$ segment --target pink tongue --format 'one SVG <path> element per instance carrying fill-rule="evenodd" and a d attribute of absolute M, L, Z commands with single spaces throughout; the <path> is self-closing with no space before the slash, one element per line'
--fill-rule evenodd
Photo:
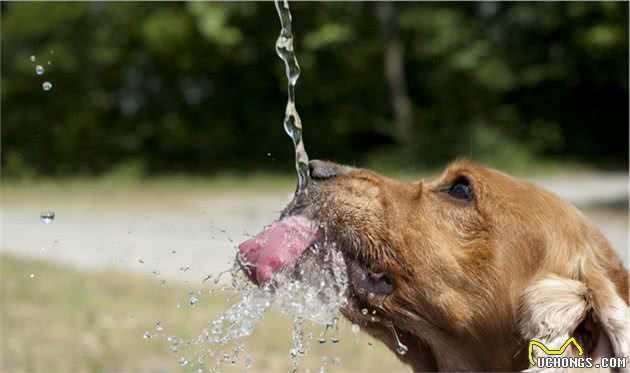
<path fill-rule="evenodd" d="M 290 216 L 271 224 L 253 238 L 244 242 L 239 245 L 239 259 L 245 271 L 253 282 L 257 284 L 263 284 L 269 280 L 274 273 L 291 264 L 310 246 L 315 242 L 319 235 L 319 228 L 304 216 Z"/>

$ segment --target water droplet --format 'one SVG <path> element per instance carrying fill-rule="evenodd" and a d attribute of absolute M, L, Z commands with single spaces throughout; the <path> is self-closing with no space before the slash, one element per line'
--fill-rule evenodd
<path fill-rule="evenodd" d="M 333 364 L 336 366 L 340 366 L 341 364 L 341 359 L 338 357 L 334 357 L 333 360 Z"/>
<path fill-rule="evenodd" d="M 51 61 L 47 61 L 47 65 L 51 65 Z"/>
<path fill-rule="evenodd" d="M 175 254 L 176 252 L 176 250 L 172 250 L 172 254 Z"/>
<path fill-rule="evenodd" d="M 45 70 L 44 69 L 41 65 L 37 65 L 35 69 L 37 75 L 41 75 L 40 76 L 44 74 Z"/>
<path fill-rule="evenodd" d="M 193 307 L 199 302 L 199 299 L 194 294 L 190 296 L 189 304 L 192 308 Z"/>
<path fill-rule="evenodd" d="M 164 280 L 160 280 L 160 286 L 163 287 L 164 286 L 166 281 Z"/>
<path fill-rule="evenodd" d="M 330 324 L 326 324 L 323 328 L 319 338 L 319 343 L 322 344 L 326 343 L 327 339 L 326 335 L 330 326 Z"/>
<path fill-rule="evenodd" d="M 180 360 L 179 358 L 178 362 L 180 366 L 186 366 L 188 364 L 188 360 L 185 358 L 184 357 L 180 357 Z"/>
<path fill-rule="evenodd" d="M 351 329 L 352 333 L 359 333 L 360 330 L 360 326 L 357 324 L 352 324 L 352 325 Z"/>
<path fill-rule="evenodd" d="M 40 215 L 40 219 L 43 223 L 48 224 L 52 223 L 55 218 L 55 214 L 53 211 L 47 210 L 49 211 L 42 212 Z"/>
<path fill-rule="evenodd" d="M 163 326 L 162 328 L 161 324 L 159 320 L 156 324 L 155 329 L 158 333 L 159 332 L 163 331 Z"/>
<path fill-rule="evenodd" d="M 177 309 L 181 308 L 181 304 L 179 303 L 177 303 L 176 306 Z"/>
<path fill-rule="evenodd" d="M 33 62 L 37 61 L 36 60 L 36 56 L 32 55 L 30 57 L 30 61 Z"/>
<path fill-rule="evenodd" d="M 333 320 L 332 326 L 332 330 L 333 330 L 331 339 L 332 343 L 337 343 L 339 342 L 338 329 L 338 319 L 336 316 Z"/>
<path fill-rule="evenodd" d="M 267 156 L 270 157 L 271 155 L 271 153 L 267 153 Z"/>
<path fill-rule="evenodd" d="M 144 340 L 145 339 L 149 339 L 151 338 L 151 334 L 147 331 L 145 331 L 143 335 Z"/>
<path fill-rule="evenodd" d="M 144 264 L 144 260 L 143 259 L 139 259 L 138 261 L 140 264 Z"/>
<path fill-rule="evenodd" d="M 34 273 L 31 273 L 29 277 L 32 279 L 35 277 Z"/>
<path fill-rule="evenodd" d="M 397 353 L 401 355 L 405 355 L 406 354 L 408 350 L 407 346 L 403 344 L 400 340 L 396 331 L 395 328 L 391 322 L 388 322 L 387 325 L 390 329 L 394 337 L 395 341 L 397 345 L 396 350 Z"/>
<path fill-rule="evenodd" d="M 245 356 L 244 363 L 244 367 L 247 369 L 251 368 L 253 360 L 252 356 L 248 354 L 248 355 Z"/>
<path fill-rule="evenodd" d="M 367 315 L 368 314 L 368 310 L 365 308 L 364 307 L 361 311 L 361 312 L 363 315 Z"/>
<path fill-rule="evenodd" d="M 397 346 L 396 350 L 398 354 L 403 355 L 405 355 L 407 353 L 408 349 L 406 345 L 400 344 L 402 345 Z"/>
<path fill-rule="evenodd" d="M 48 91 L 52 88 L 52 84 L 49 82 L 47 81 L 42 84 L 42 86 L 44 91 Z"/>
<path fill-rule="evenodd" d="M 189 270 L 190 268 L 190 266 L 186 265 L 188 266 L 184 266 L 180 267 L 180 271 L 184 272 Z"/>

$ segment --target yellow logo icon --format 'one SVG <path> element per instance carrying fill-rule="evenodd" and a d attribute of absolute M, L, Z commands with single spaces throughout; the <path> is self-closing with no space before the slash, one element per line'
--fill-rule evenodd
<path fill-rule="evenodd" d="M 571 337 L 563 344 L 561 348 L 556 350 L 552 349 L 548 349 L 543 343 L 537 340 L 530 340 L 528 348 L 528 352 L 529 360 L 531 366 L 536 366 L 533 355 L 533 349 L 535 345 L 542 350 L 545 354 L 550 355 L 559 355 L 563 354 L 569 345 L 572 344 L 576 347 L 578 352 L 578 356 L 583 356 L 583 350 L 579 343 L 578 344 L 574 337 Z"/>

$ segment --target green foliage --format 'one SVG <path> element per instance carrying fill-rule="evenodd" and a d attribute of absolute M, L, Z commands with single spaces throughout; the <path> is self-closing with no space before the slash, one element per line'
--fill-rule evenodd
<path fill-rule="evenodd" d="M 352 37 L 353 33 L 351 27 L 343 24 L 330 22 L 322 24 L 319 28 L 305 35 L 304 40 L 304 44 L 305 48 L 312 50 L 327 48 L 346 41 Z"/>
<path fill-rule="evenodd" d="M 206 2 L 190 2 L 188 8 L 196 19 L 198 30 L 207 40 L 222 46 L 236 46 L 242 39 L 242 34 L 238 28 L 228 24 L 228 19 L 233 8 L 228 5 Z"/>
<path fill-rule="evenodd" d="M 306 146 L 312 158 L 326 158 L 354 164 L 383 164 L 399 168 L 432 168 L 461 155 L 506 168 L 541 159 L 569 160 L 602 166 L 627 167 L 628 125 L 628 3 L 618 2 L 594 3 L 395 3 L 392 28 L 397 34 L 388 36 L 379 25 L 378 3 L 292 3 L 295 46 L 303 70 L 297 88 L 297 104 L 303 120 Z M 272 3 L 129 3 L 107 2 L 67 3 L 2 3 L 2 166 L 5 176 L 64 175 L 130 172 L 140 175 L 182 173 L 204 174 L 232 170 L 291 170 L 293 150 L 281 127 L 286 90 L 283 66 L 273 50 L 280 26 Z M 391 83 L 385 74 L 384 59 L 393 36 L 403 48 L 404 83 L 414 119 L 410 128 L 398 129 Z M 47 69 L 42 77 L 34 73 L 36 63 Z M 54 84 L 50 92 L 41 90 L 44 79 Z"/>

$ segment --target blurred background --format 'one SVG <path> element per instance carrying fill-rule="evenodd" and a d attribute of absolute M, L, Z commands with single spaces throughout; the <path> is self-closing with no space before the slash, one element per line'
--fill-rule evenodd
<path fill-rule="evenodd" d="M 2 200 L 0 366 L 1 371 L 195 371 L 202 366 L 186 348 L 171 354 L 165 338 L 171 334 L 192 338 L 230 304 L 224 294 L 209 294 L 205 277 L 229 268 L 238 243 L 275 218 L 294 190 L 293 148 L 282 127 L 286 94 L 285 70 L 274 49 L 280 25 L 272 2 L 1 3 L 1 142 Z M 292 3 L 294 43 L 302 72 L 297 85 L 297 107 L 303 122 L 306 148 L 310 156 L 375 169 L 386 174 L 408 179 L 432 176 L 451 160 L 463 156 L 539 183 L 578 206 L 599 225 L 628 265 L 628 2 L 461 3 Z M 315 346 L 301 367 L 336 371 L 405 370 L 379 343 L 344 326 L 340 344 Z M 247 343 L 254 357 L 253 371 L 289 370 L 290 324 L 285 316 L 273 314 Z M 187 305 L 191 291 L 204 293 L 195 307 Z M 40 214 L 50 210 L 56 214 L 50 225 L 40 221 Z M 180 368 L 178 361 L 183 357 L 192 362 Z M 158 320 L 165 330 L 154 330 Z"/>

